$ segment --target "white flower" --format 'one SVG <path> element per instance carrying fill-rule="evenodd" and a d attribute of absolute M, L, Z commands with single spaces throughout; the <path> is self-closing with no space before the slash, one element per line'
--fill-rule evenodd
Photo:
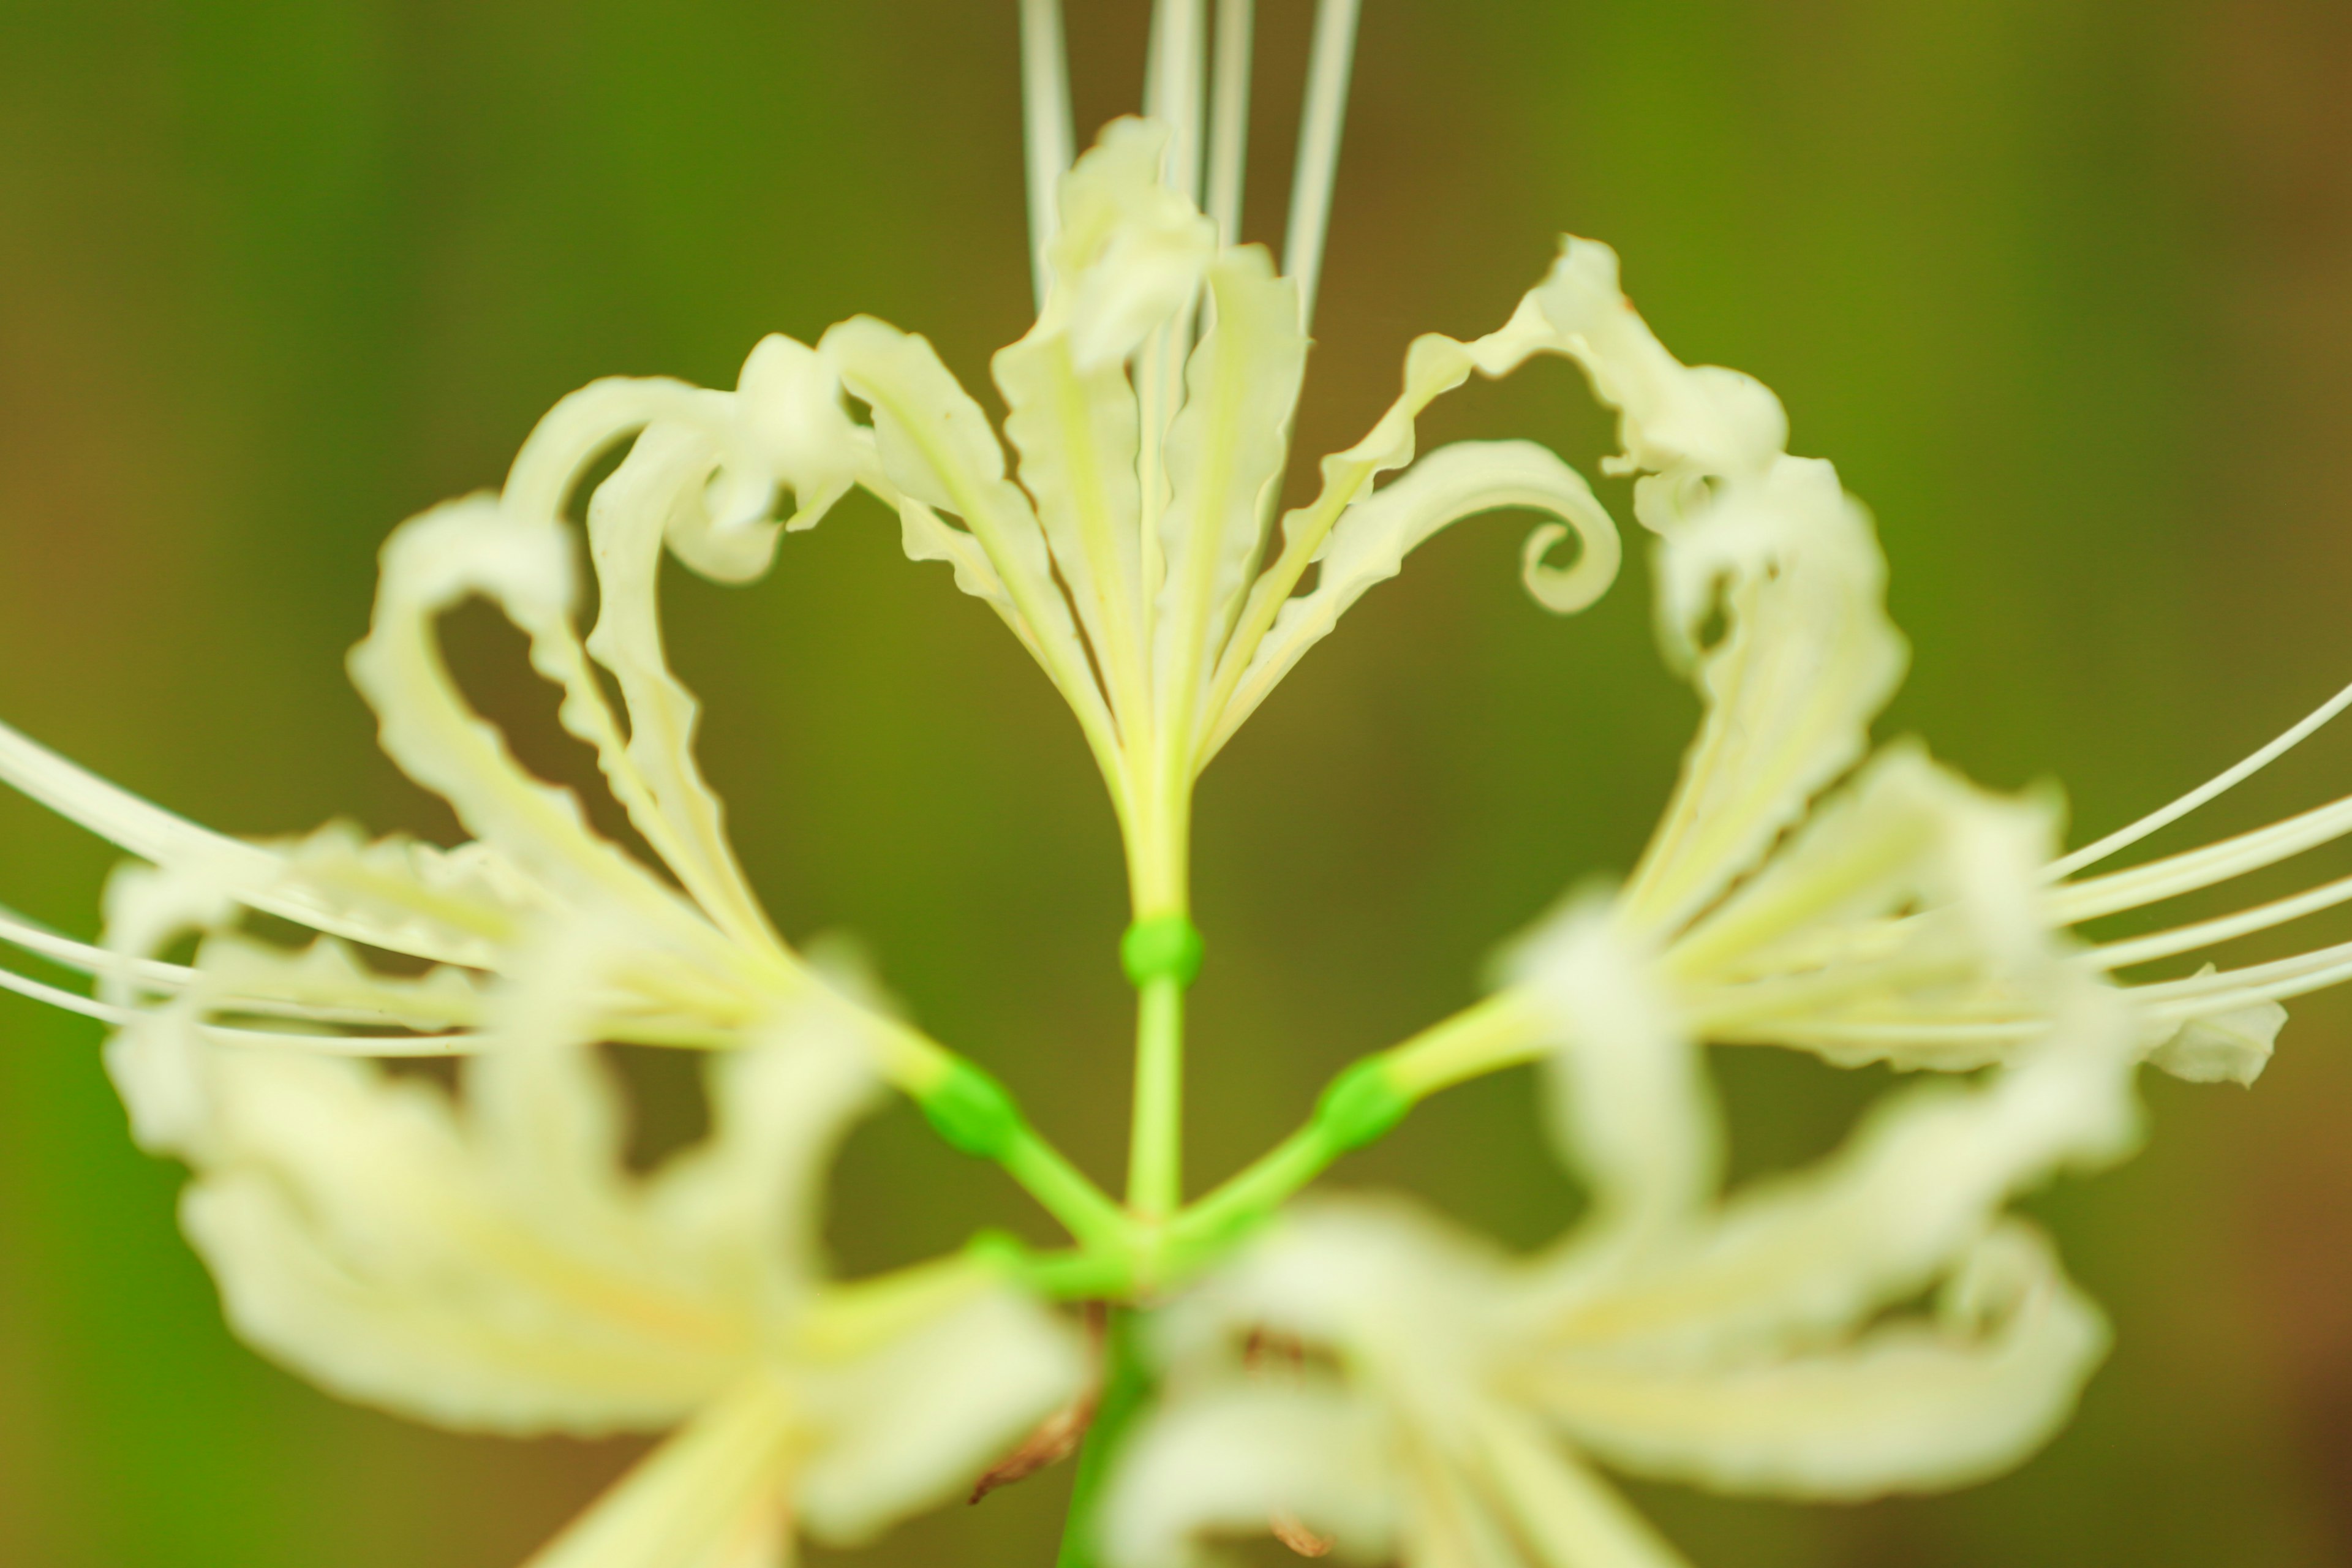
<path fill-rule="evenodd" d="M 1587 1463 L 1730 1491 L 1834 1500 L 1967 1484 L 2011 1466 L 2057 1430 L 2107 1343 L 2104 1320 L 2063 1277 L 2040 1232 L 2000 1213 L 2010 1196 L 2067 1163 L 2114 1159 L 2132 1138 L 2130 1021 L 2112 991 L 2056 973 L 2066 997 L 2056 1029 L 1982 1084 L 1927 1083 L 1888 1098 L 1833 1156 L 1720 1199 L 1720 1139 L 1699 1048 L 1653 980 L 1655 963 L 1626 949 L 1605 903 L 1593 902 L 1552 934 L 1549 979 L 1575 999 L 1554 1067 L 1561 1150 L 1591 1193 L 1591 1210 L 1570 1237 L 1532 1259 L 1509 1258 L 1414 1209 L 1359 1200 L 1302 1204 L 1260 1243 L 1165 1313 L 1166 1405 L 1133 1440 L 1102 1517 L 1105 1554 L 1120 1568 L 1184 1568 L 1204 1537 L 1296 1518 L 1370 1560 L 1392 1552 L 1409 1568 L 1658 1568 L 1684 1561 Z M 1272 1335 L 1303 1347 L 1305 1373 L 1286 1386 L 1255 1375 L 1246 1350 Z"/>
<path fill-rule="evenodd" d="M 108 1060 L 147 1148 L 190 1163 L 183 1225 L 219 1283 L 228 1318 L 245 1340 L 339 1394 L 446 1426 L 514 1434 L 679 1428 L 537 1558 L 540 1566 L 789 1562 L 792 1531 L 852 1542 L 957 1490 L 1080 1384 L 1084 1360 L 1069 1326 L 973 1260 L 955 1260 L 862 1285 L 828 1282 L 817 1261 L 822 1179 L 837 1139 L 878 1089 L 866 1053 L 815 1009 L 781 1016 L 736 1050 L 709 1057 L 710 1135 L 642 1177 L 624 1169 L 625 1111 L 594 1044 L 595 1005 L 577 984 L 600 967 L 593 938 L 547 947 L 492 1004 L 505 1043 L 466 1062 L 460 1097 L 365 1061 L 216 1042 L 198 1025 L 193 999 L 139 1014 L 113 1040 Z M 111 936 L 160 942 L 205 911 L 202 887 L 133 867 L 110 889 Z"/>

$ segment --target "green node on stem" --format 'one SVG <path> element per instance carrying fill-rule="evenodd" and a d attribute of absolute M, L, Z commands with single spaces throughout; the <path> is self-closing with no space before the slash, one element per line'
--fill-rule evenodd
<path fill-rule="evenodd" d="M 1199 931 L 1185 915 L 1172 914 L 1136 921 L 1125 932 L 1120 944 L 1121 964 L 1131 984 L 1139 990 L 1160 979 L 1173 979 L 1180 987 L 1188 987 L 1198 975 L 1205 949 Z"/>
<path fill-rule="evenodd" d="M 1331 1142 L 1335 1152 L 1359 1149 L 1386 1135 L 1412 1110 L 1415 1100 L 1394 1085 L 1387 1071 L 1384 1058 L 1370 1057 L 1352 1064 L 1330 1082 L 1318 1100 L 1312 1126 Z"/>
<path fill-rule="evenodd" d="M 925 1117 L 947 1143 L 962 1152 L 982 1159 L 1002 1160 L 1010 1152 L 1026 1127 L 1023 1113 L 1005 1087 L 990 1074 L 968 1061 L 958 1059 L 918 1102 Z"/>

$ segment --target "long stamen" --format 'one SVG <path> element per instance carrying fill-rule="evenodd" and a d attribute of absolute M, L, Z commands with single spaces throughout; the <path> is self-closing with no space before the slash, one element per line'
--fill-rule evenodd
<path fill-rule="evenodd" d="M 2158 831 L 2247 779 L 2311 735 L 2352 705 L 2352 685 L 2347 685 L 2296 724 L 2228 770 L 2157 811 L 2056 861 L 2048 871 L 2053 879 L 2065 878 Z"/>
<path fill-rule="evenodd" d="M 1284 255 L 1285 271 L 1298 283 L 1303 329 L 1311 326 L 1325 243 L 1353 59 L 1360 0 L 1319 0 Z"/>
<path fill-rule="evenodd" d="M 203 862 L 259 884 L 275 881 L 282 866 L 278 857 L 269 851 L 210 831 L 108 783 L 29 739 L 5 723 L 0 723 L 0 782 L 134 855 L 157 864 Z"/>
<path fill-rule="evenodd" d="M 52 1006 L 111 1024 L 122 1024 L 131 1016 L 131 1010 L 110 1005 L 28 978 L 0 967 L 0 991 L 7 991 Z"/>
<path fill-rule="evenodd" d="M 2262 868 L 2352 833 L 2352 795 L 2268 826 L 2196 849 L 2052 890 L 2051 909 L 2057 924 L 2073 925 L 2194 891 Z"/>
<path fill-rule="evenodd" d="M 2173 1014 L 2206 1014 L 2263 1002 L 2282 1000 L 2328 987 L 2352 977 L 2352 942 L 2261 964 L 2130 987 L 2131 994 L 2152 1003 L 2168 1003 Z"/>
<path fill-rule="evenodd" d="M 1238 244 L 1243 209 L 1254 20 L 1254 0 L 1219 0 L 1215 26 L 1206 212 L 1217 227 L 1220 246 Z"/>
<path fill-rule="evenodd" d="M 1058 181 L 1073 161 L 1074 137 L 1064 29 L 1059 0 L 1022 0 L 1021 21 L 1025 150 L 1034 287 L 1037 308 L 1042 313 L 1049 283 L 1047 250 L 1059 226 Z"/>
<path fill-rule="evenodd" d="M 0 906 L 0 942 L 33 953 L 60 966 L 86 974 L 121 974 L 160 989 L 177 989 L 188 984 L 195 972 L 184 966 L 156 961 L 128 959 L 100 947 L 77 941 Z"/>
<path fill-rule="evenodd" d="M 2269 929 L 2352 900 L 2352 876 L 2292 896 L 2222 917 L 2092 948 L 2091 953 L 2104 969 L 2124 968 L 2210 946 Z"/>
<path fill-rule="evenodd" d="M 1145 113 L 1167 127 L 1171 136 L 1166 174 L 1168 185 L 1197 205 L 1201 199 L 1203 37 L 1202 0 L 1160 0 L 1155 8 L 1147 71 Z"/>

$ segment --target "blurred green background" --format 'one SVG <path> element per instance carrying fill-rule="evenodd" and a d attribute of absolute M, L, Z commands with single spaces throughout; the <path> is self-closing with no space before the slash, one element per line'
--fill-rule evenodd
<path fill-rule="evenodd" d="M 1751 370 L 1789 402 L 1799 451 L 1830 455 L 1879 514 L 1915 673 L 1888 721 L 1997 785 L 2063 778 L 2087 837 L 2233 761 L 2352 675 L 2340 457 L 2352 388 L 2352 10 L 2328 0 L 1369 0 L 1300 451 L 1351 441 L 1390 395 L 1410 335 L 1498 325 L 1566 227 L 1616 245 L 1633 296 L 1680 354 Z M 396 519 L 490 483 L 541 410 L 595 374 L 664 372 L 725 385 L 755 338 L 869 310 L 930 335 L 971 386 L 1027 318 L 1012 0 L 352 4 L 352 0 L 0 3 L 0 714 L 127 784 L 225 829 L 277 834 L 337 815 L 446 835 L 447 816 L 382 761 L 340 661 L 365 623 L 376 545 Z M 1210 773 L 1202 800 L 1193 1168 L 1218 1176 L 1286 1130 L 1330 1069 L 1467 1001 L 1486 954 L 1576 877 L 1626 867 L 1660 804 L 1696 709 L 1653 657 L 1640 563 L 1600 610 L 1556 622 L 1528 605 L 1513 577 L 1520 528 L 1489 520 L 1434 542 L 1314 655 Z M 706 751 L 750 864 L 788 932 L 855 931 L 925 1024 L 1002 1071 L 1049 1131 L 1098 1173 L 1119 1166 L 1128 1001 L 1113 959 L 1124 907 L 1113 830 L 1072 723 L 988 612 L 898 555 L 895 524 L 863 501 L 786 545 L 772 579 L 746 590 L 676 586 L 677 658 L 711 709 Z M 2352 1541 L 2352 1005 L 2306 1001 L 2255 1091 L 2147 1083 L 2154 1144 L 2136 1163 L 2036 1200 L 2120 1335 L 2074 1427 L 2020 1474 L 1958 1496 L 1817 1510 L 1635 1489 L 1706 1565 L 2337 1564 Z M 637 1447 L 446 1436 L 328 1400 L 234 1343 L 172 1217 L 180 1172 L 131 1150 L 89 1024 L 0 998 L 0 1562 L 35 1565 L 513 1564 L 630 1460 Z M 1515 1077 L 1441 1099 L 1338 1179 L 1408 1185 L 1521 1243 L 1552 1234 L 1574 1206 Z M 844 1163 L 834 1228 L 854 1267 L 910 1258 L 1024 1212 L 898 1110 L 861 1131 Z M 1746 1170 L 1809 1158 L 1885 1080 L 1756 1052 L 1721 1058 Z M 874 1563 L 1043 1563 L 1067 1480 L 1061 1472 L 899 1530 Z M 87 931 L 108 850 L 12 799 L 0 800 L 0 898 Z M 1571 372 L 1554 364 L 1444 405 L 1429 435 L 1536 435 L 1588 467 L 1609 439 Z M 1252 235 L 1276 232 L 1309 5 L 1264 0 Z M 1141 65 L 1142 0 L 1071 0 L 1081 127 L 1133 106 Z M 2352 735 L 2319 741 L 2169 846 L 2341 794 Z M 543 698 L 506 640 L 467 622 L 472 689 L 556 765 Z M 2341 874 L 2343 855 L 2255 890 Z"/>

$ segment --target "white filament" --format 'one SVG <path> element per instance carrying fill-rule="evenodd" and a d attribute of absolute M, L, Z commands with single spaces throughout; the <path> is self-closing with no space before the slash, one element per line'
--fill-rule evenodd
<path fill-rule="evenodd" d="M 1220 246 L 1239 244 L 1244 185 L 1254 22 L 1254 0 L 1220 0 L 1216 16 L 1211 110 L 1206 214 L 1217 226 Z"/>
<path fill-rule="evenodd" d="M 152 960 L 132 959 L 75 940 L 0 906 L 0 942 L 36 954 L 56 964 L 86 974 L 120 974 L 159 989 L 174 990 L 188 984 L 194 977 L 194 969 Z"/>
<path fill-rule="evenodd" d="M 2145 838 L 2232 788 L 2293 748 L 2352 705 L 2352 685 L 2347 685 L 2296 724 L 2225 772 L 2157 811 L 2056 861 L 2048 872 L 2053 879 L 2066 877 Z"/>
<path fill-rule="evenodd" d="M 1048 248 L 1059 226 L 1058 182 L 1074 158 L 1074 137 L 1064 29 L 1059 0 L 1023 0 L 1021 16 L 1025 153 L 1034 286 L 1037 309 L 1042 312 L 1049 282 Z"/>
<path fill-rule="evenodd" d="M 2352 900 L 2352 876 L 2289 897 L 2229 915 L 2137 938 L 2097 946 L 2090 951 L 2103 969 L 2122 968 L 2210 946 L 2267 929 Z"/>
<path fill-rule="evenodd" d="M 131 1015 L 131 1010 L 115 1006 L 26 977 L 5 969 L 0 969 L 0 991 L 7 991 L 52 1006 L 115 1025 L 124 1023 Z"/>
<path fill-rule="evenodd" d="M 1166 174 L 1167 184 L 1198 205 L 1201 200 L 1202 95 L 1203 91 L 1203 18 L 1202 0 L 1160 0 L 1155 7 L 1147 70 L 1145 114 L 1167 127 L 1171 134 Z"/>
<path fill-rule="evenodd" d="M 2272 865 L 2352 832 L 2352 797 L 2346 797 L 2266 827 L 2189 851 L 2053 890 L 2053 916 L 2060 925 L 2072 925 L 2190 892 Z"/>
<path fill-rule="evenodd" d="M 1352 64 L 1360 0 L 1319 0 L 1316 23 L 1284 257 L 1284 270 L 1298 283 L 1303 329 L 1311 325 L 1326 239 Z"/>

